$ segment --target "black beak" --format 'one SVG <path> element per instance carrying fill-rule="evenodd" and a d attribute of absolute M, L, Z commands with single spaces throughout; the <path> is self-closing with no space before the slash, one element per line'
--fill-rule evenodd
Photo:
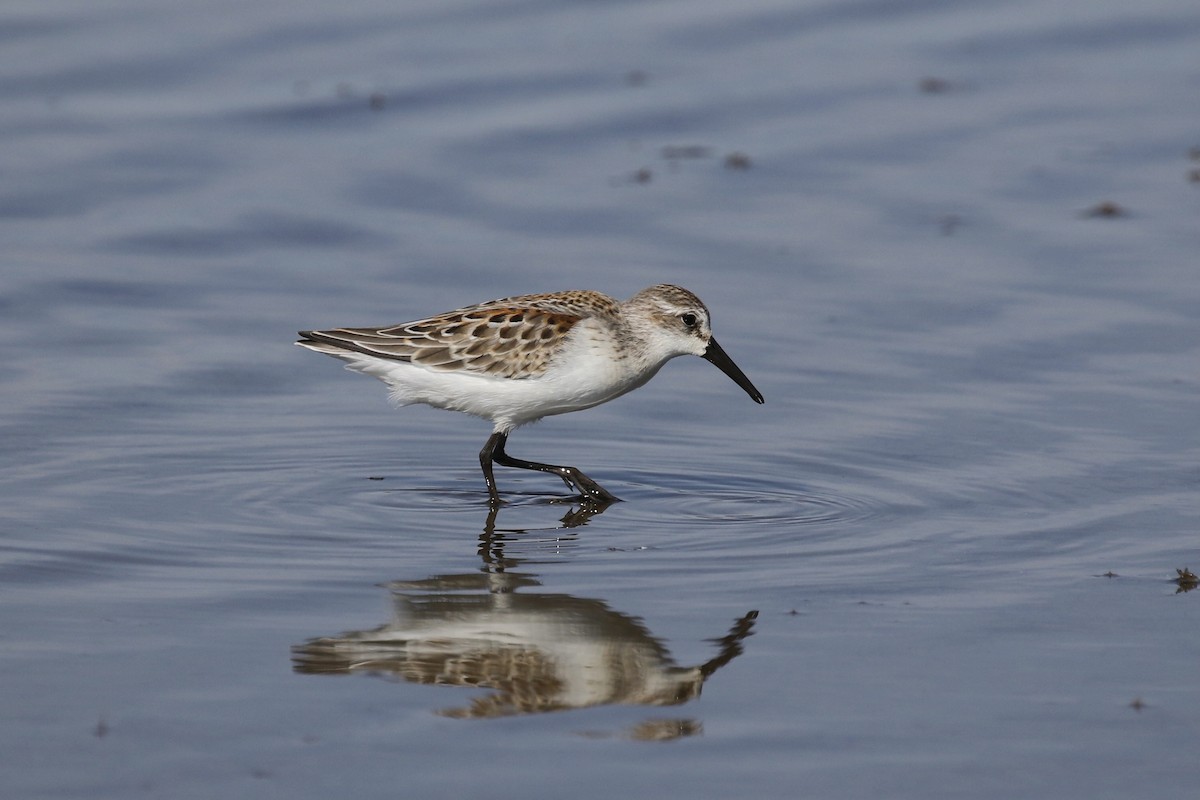
<path fill-rule="evenodd" d="M 749 394 L 756 403 L 763 404 L 764 400 L 763 396 L 718 344 L 716 338 L 710 338 L 706 351 L 702 354 L 703 358 L 716 366 Z"/>

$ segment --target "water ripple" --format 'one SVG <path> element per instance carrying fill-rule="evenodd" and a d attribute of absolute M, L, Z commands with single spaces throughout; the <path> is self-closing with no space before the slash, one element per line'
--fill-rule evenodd
<path fill-rule="evenodd" d="M 731 523 L 756 524 L 838 525 L 859 522 L 882 514 L 882 506 L 867 499 L 815 489 L 802 489 L 766 485 L 752 488 L 709 486 L 695 491 L 684 489 L 657 490 L 655 494 L 637 500 L 652 500 L 652 502 L 633 502 L 630 519 L 650 523 L 667 518 L 693 525 L 726 526 Z"/>

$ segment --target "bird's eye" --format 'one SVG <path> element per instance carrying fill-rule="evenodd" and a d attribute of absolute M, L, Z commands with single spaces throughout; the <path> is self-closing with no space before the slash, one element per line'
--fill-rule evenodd
<path fill-rule="evenodd" d="M 680 318 L 684 325 L 688 328 L 694 328 L 698 321 L 698 317 L 694 314 L 689 312 L 681 315 Z"/>

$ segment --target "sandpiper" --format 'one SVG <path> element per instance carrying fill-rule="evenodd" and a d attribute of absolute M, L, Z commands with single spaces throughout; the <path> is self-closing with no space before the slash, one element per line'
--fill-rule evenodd
<path fill-rule="evenodd" d="M 624 303 L 592 290 L 575 290 L 501 298 L 420 320 L 384 327 L 350 328 L 300 332 L 299 346 L 340 358 L 353 370 L 384 380 L 395 405 L 423 404 L 470 414 L 493 422 L 493 431 L 479 455 L 492 504 L 500 503 L 492 464 L 554 473 L 586 500 L 606 503 L 618 499 L 576 468 L 516 459 L 505 452 L 506 439 L 515 428 L 548 416 L 580 410 L 604 403 L 645 384 L 669 359 L 686 354 L 698 355 L 717 366 L 761 405 L 764 397 L 712 337 L 709 310 L 694 294 L 678 286 L 662 284 L 643 289 Z"/>

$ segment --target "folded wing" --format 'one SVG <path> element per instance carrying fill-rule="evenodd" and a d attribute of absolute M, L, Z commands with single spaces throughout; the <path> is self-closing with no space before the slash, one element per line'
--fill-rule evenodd
<path fill-rule="evenodd" d="M 522 303 L 523 298 L 511 298 L 458 310 L 434 317 L 383 328 L 342 328 L 320 331 L 301 331 L 299 345 L 334 356 L 344 355 L 349 351 L 385 359 L 407 362 L 434 371 L 457 371 L 502 378 L 519 379 L 536 377 L 544 372 L 574 325 L 584 316 L 536 306 L 541 296 L 530 296 L 534 303 Z"/>

